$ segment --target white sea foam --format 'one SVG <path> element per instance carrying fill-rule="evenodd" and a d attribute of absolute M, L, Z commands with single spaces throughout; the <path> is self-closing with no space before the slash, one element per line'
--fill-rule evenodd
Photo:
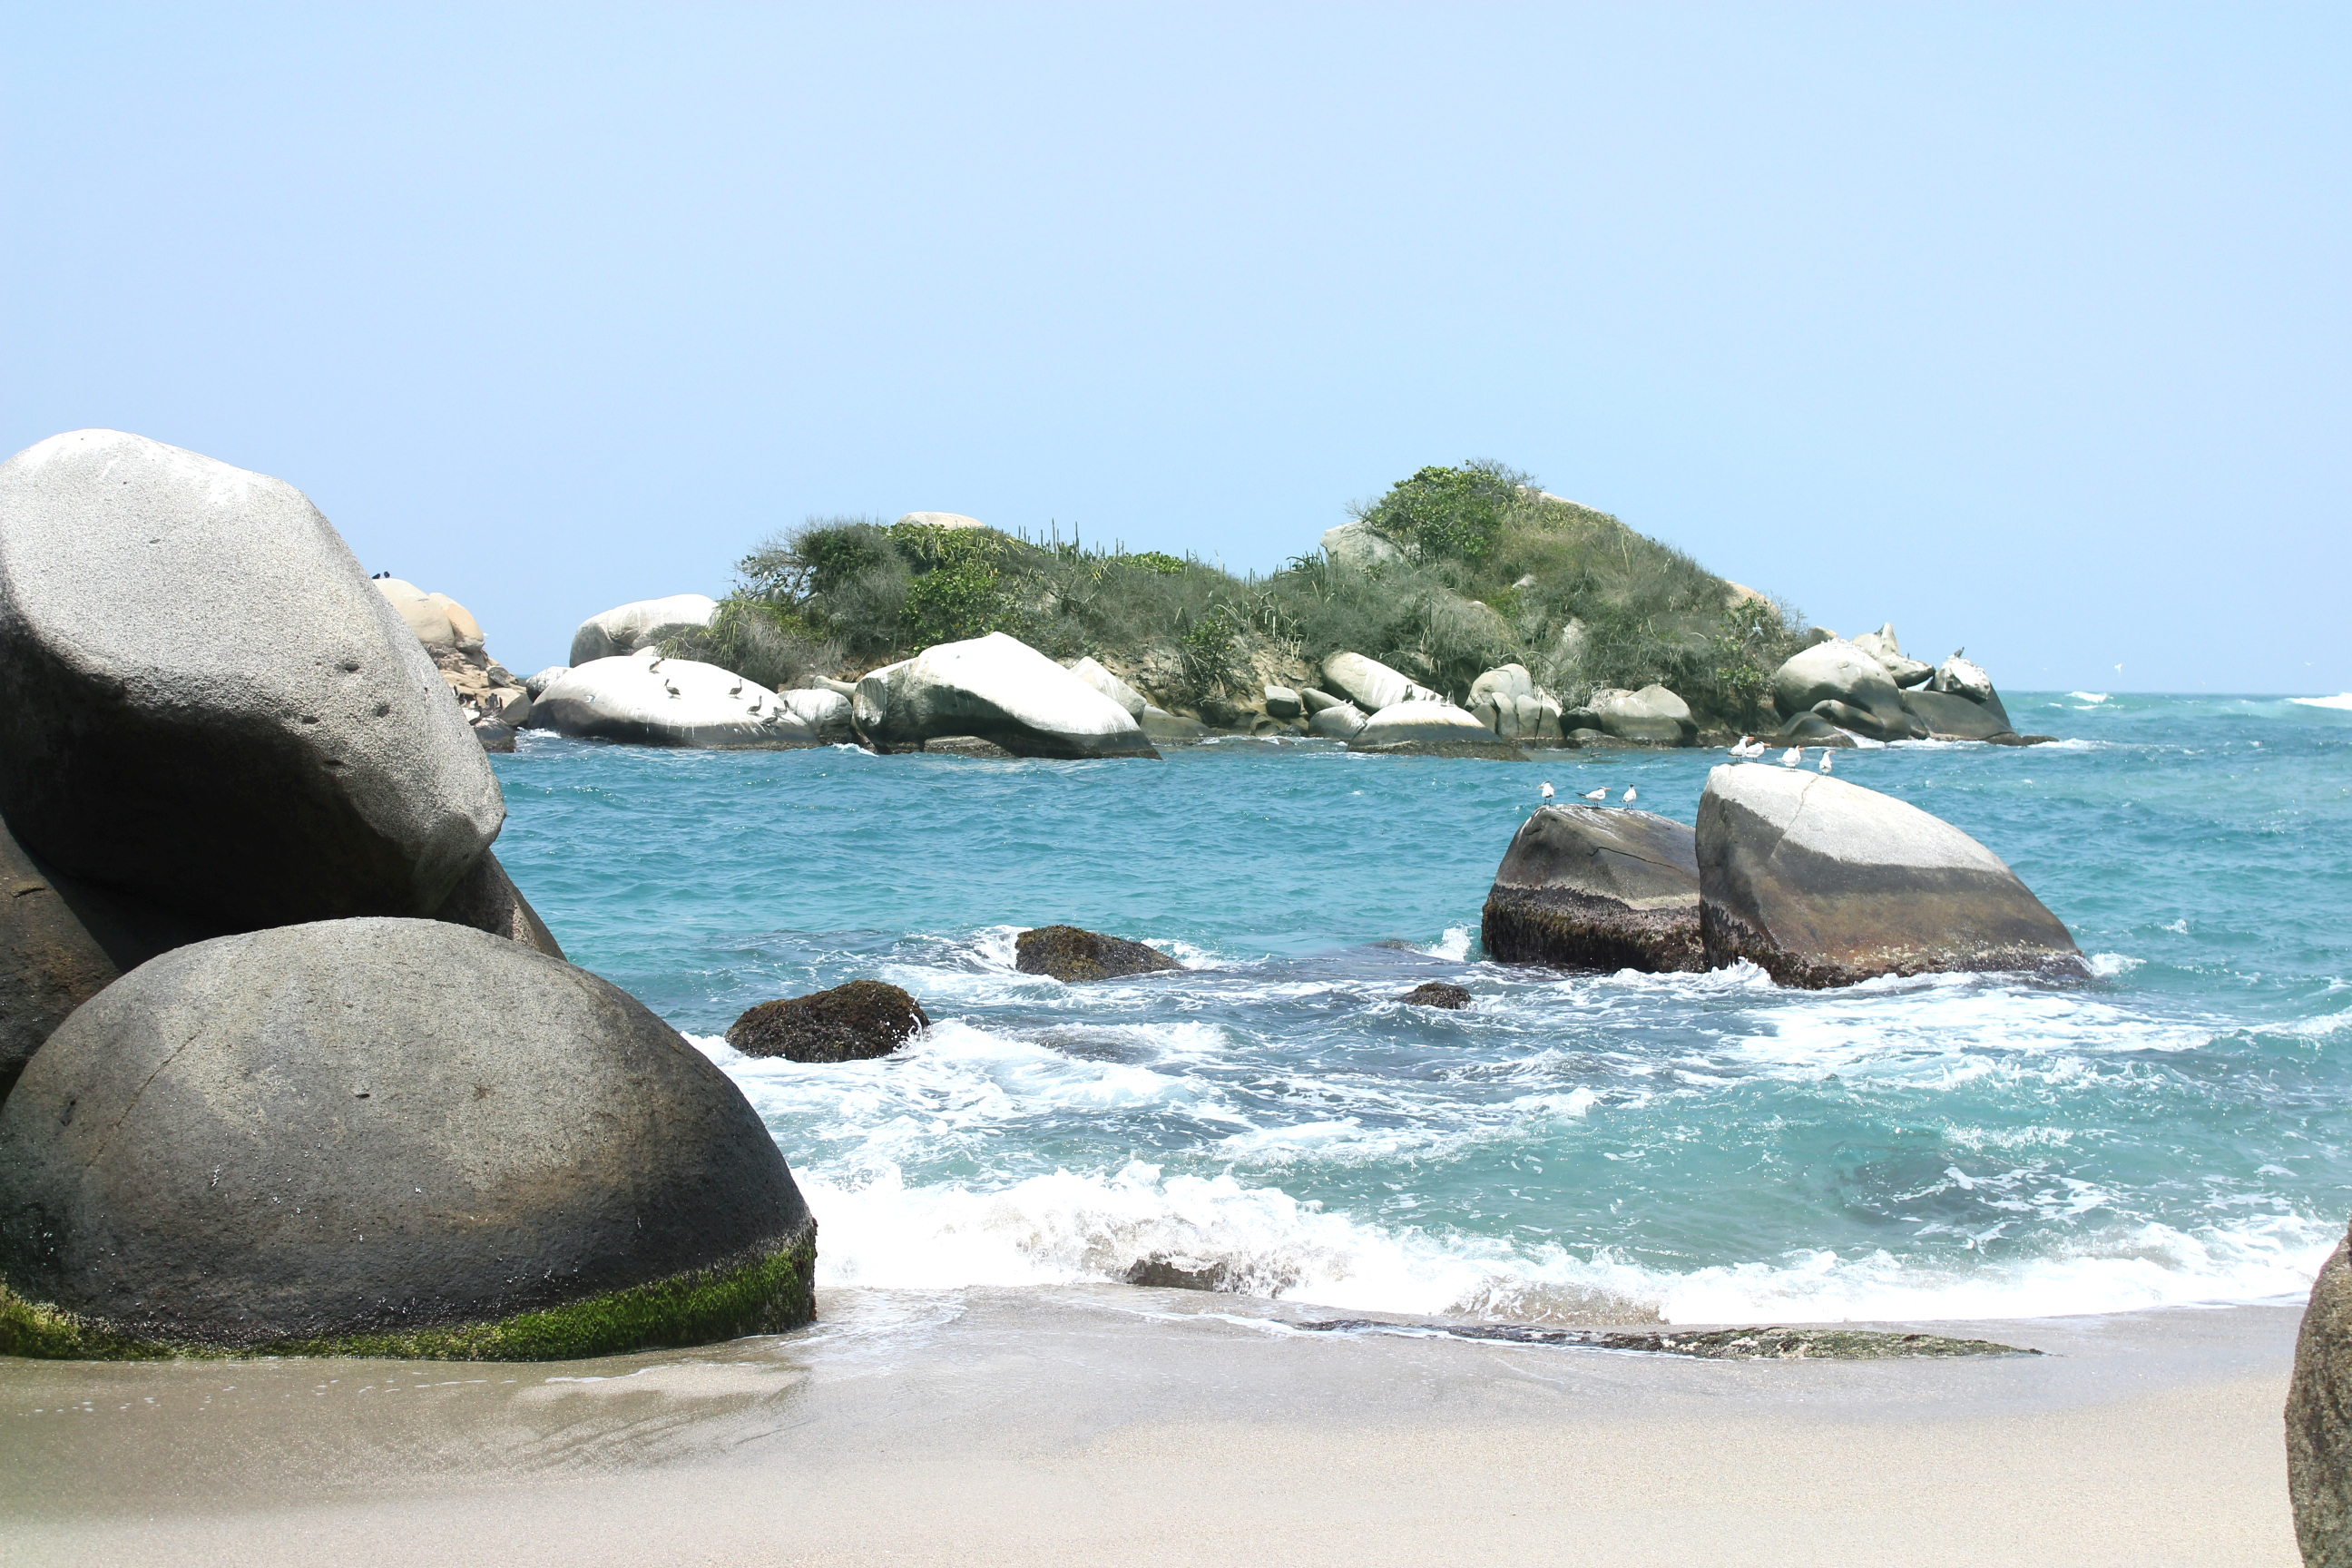
<path fill-rule="evenodd" d="M 2290 698 L 2289 701 L 2300 705 L 2316 708 L 2343 710 L 2352 710 L 2352 691 L 2333 696 L 2300 698 Z"/>
<path fill-rule="evenodd" d="M 2095 705 L 2106 702 L 2109 699 L 2109 694 L 2083 691 L 2073 691 L 2068 694 L 2086 705 Z"/>
<path fill-rule="evenodd" d="M 1467 926 L 1454 926 L 1446 929 L 1437 942 L 1429 946 L 1416 947 L 1416 951 L 1432 957 L 1458 962 L 1467 960 L 1472 933 Z"/>
<path fill-rule="evenodd" d="M 1160 1167 L 1136 1161 L 1108 1175 L 1056 1171 L 992 1190 L 950 1184 L 908 1187 L 893 1169 L 846 1184 L 803 1173 L 801 1184 L 823 1226 L 819 1284 L 908 1289 L 1048 1285 L 1118 1280 L 1139 1260 L 1172 1256 L 1192 1267 L 1221 1266 L 1251 1293 L 1339 1309 L 1542 1321 L 1658 1317 L 1672 1322 L 2013 1318 L 2114 1311 L 2186 1303 L 2269 1299 L 2305 1289 L 2336 1238 L 2332 1227 L 2299 1218 L 2260 1218 L 2189 1232 L 2154 1223 L 2119 1226 L 2042 1256 L 1969 1268 L 1910 1260 L 1883 1250 L 1851 1258 L 1818 1250 L 1675 1274 L 1593 1251 L 1440 1235 L 1416 1226 L 1372 1226 L 1234 1176 L 1165 1176 Z M 2105 1194 L 2084 1193 L 2077 1207 L 2093 1208 Z"/>
<path fill-rule="evenodd" d="M 2088 956 L 2087 963 L 2093 974 L 2101 978 L 2116 978 L 2143 965 L 2146 960 L 2115 953 L 2095 953 Z"/>

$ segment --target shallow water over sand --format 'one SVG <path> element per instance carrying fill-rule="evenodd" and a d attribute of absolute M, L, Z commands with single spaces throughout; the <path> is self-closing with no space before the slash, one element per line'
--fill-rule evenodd
<path fill-rule="evenodd" d="M 820 1218 L 822 1282 L 909 1288 L 1101 1281 L 1164 1252 L 1299 1302 L 1519 1320 L 2005 1317 L 2267 1297 L 2301 1289 L 2341 1228 L 2351 1181 L 2352 711 L 2286 701 L 2068 695 L 2011 700 L 2019 727 L 2069 737 L 2030 751 L 1924 743 L 1841 753 L 1838 774 L 1945 816 L 2001 854 L 2074 931 L 2102 978 L 2067 988 L 2000 976 L 1922 978 L 1823 994 L 1781 991 L 1751 969 L 1699 976 L 1568 976 L 1486 964 L 1475 944 L 1478 909 L 1501 852 L 1548 777 L 1567 795 L 1602 784 L 1687 822 L 1717 752 L 1552 753 L 1531 764 L 1383 758 L 1243 742 L 1171 752 L 1167 763 L 1000 762 L 853 752 L 660 752 L 529 737 L 499 767 L 510 810 L 499 853 L 577 961 L 629 988 L 726 1065 L 770 1122 Z M 866 975 L 906 985 L 938 1022 L 913 1049 L 880 1062 L 819 1067 L 739 1058 L 716 1037 L 751 1004 Z M 1013 971 L 1012 933 L 1057 921 L 1153 941 L 1195 972 L 1075 989 Z M 1475 1005 L 1453 1015 L 1398 1005 L 1397 994 L 1431 977 L 1465 984 Z"/>

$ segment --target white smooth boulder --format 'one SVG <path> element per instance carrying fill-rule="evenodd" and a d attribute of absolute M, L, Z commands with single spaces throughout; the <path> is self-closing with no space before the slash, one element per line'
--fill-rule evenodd
<path fill-rule="evenodd" d="M 25 847 L 58 871 L 236 930 L 365 914 L 429 915 L 495 839 L 505 816 L 497 782 L 431 657 L 323 516 L 291 484 L 117 430 L 82 430 L 47 438 L 0 465 L 0 810 Z"/>
<path fill-rule="evenodd" d="M 1139 721 L 1148 703 L 1143 695 L 1090 657 L 1086 657 L 1068 667 L 1073 674 L 1121 706 L 1130 716 Z"/>
<path fill-rule="evenodd" d="M 1361 521 L 1352 521 L 1326 531 L 1319 541 L 1328 561 L 1359 571 L 1404 559 L 1402 550 Z"/>
<path fill-rule="evenodd" d="M 1619 689 L 1596 691 L 1588 703 L 1603 732 L 1623 741 L 1675 746 L 1685 744 L 1696 735 L 1696 723 L 1685 701 L 1663 685 L 1654 683 L 1634 692 Z"/>
<path fill-rule="evenodd" d="M 1709 773 L 1696 823 L 1701 934 L 1710 968 L 1749 959 L 1782 984 L 1813 989 L 1844 985 L 1880 975 L 1964 971 L 2025 971 L 2076 977 L 2087 973 L 2071 934 L 1996 855 L 1959 829 L 1905 802 L 1808 769 L 1748 763 L 1717 766 Z"/>
<path fill-rule="evenodd" d="M 571 647 L 570 664 L 576 667 L 607 658 L 628 654 L 688 629 L 708 627 L 718 608 L 717 601 L 700 594 L 684 594 L 622 605 L 580 623 Z"/>
<path fill-rule="evenodd" d="M 933 738 L 970 735 L 991 742 L 1017 755 L 1069 758 L 1159 756 L 1128 709 L 1043 654 L 1003 633 L 934 646 L 914 658 L 869 673 L 859 681 L 853 707 L 856 726 L 869 742 L 883 751 L 910 750 Z"/>
<path fill-rule="evenodd" d="M 952 529 L 980 529 L 987 526 L 979 521 L 965 515 L 937 511 L 910 511 L 895 520 L 898 523 Z"/>
<path fill-rule="evenodd" d="M 1934 674 L 1934 667 L 1906 657 L 1891 623 L 1885 623 L 1877 632 L 1861 634 L 1853 639 L 1853 645 L 1875 658 L 1899 689 L 1912 688 L 1927 682 Z"/>
<path fill-rule="evenodd" d="M 1560 718 L 1563 710 L 1557 700 L 1536 685 L 1524 666 L 1514 663 L 1484 673 L 1472 684 L 1467 709 L 1497 735 L 1508 739 L 1558 739 L 1561 735 Z"/>
<path fill-rule="evenodd" d="M 455 649 L 458 645 L 458 636 L 450 616 L 442 605 L 435 602 L 436 596 L 428 595 L 402 579 L 374 579 L 374 585 L 427 649 Z"/>
<path fill-rule="evenodd" d="M 1350 742 L 1357 748 L 1407 744 L 1423 746 L 1466 744 L 1496 747 L 1506 744 L 1471 712 L 1449 703 L 1415 700 L 1397 703 L 1373 713 Z"/>
<path fill-rule="evenodd" d="M 1931 690 L 1962 697 L 1982 705 L 1992 700 L 1995 689 L 1988 674 L 1977 664 L 1956 654 L 1947 658 L 1937 668 L 1930 683 Z"/>
<path fill-rule="evenodd" d="M 1316 710 L 1307 720 L 1308 734 L 1317 737 L 1349 741 L 1361 731 L 1367 721 L 1365 715 L 1354 704 L 1343 702 Z"/>
<path fill-rule="evenodd" d="M 1415 682 L 1391 668 L 1360 654 L 1343 651 L 1331 655 L 1323 661 L 1322 671 L 1328 687 L 1348 697 L 1369 714 L 1407 701 L 1445 702 L 1444 695 Z"/>
<path fill-rule="evenodd" d="M 837 706 L 824 710 L 845 740 L 845 702 L 831 693 L 798 692 L 801 706 L 719 666 L 666 658 L 650 649 L 636 654 L 603 658 L 571 668 L 547 686 L 531 709 L 534 726 L 569 736 L 666 747 L 785 748 L 827 743 L 830 739 L 818 715 L 817 699 Z"/>

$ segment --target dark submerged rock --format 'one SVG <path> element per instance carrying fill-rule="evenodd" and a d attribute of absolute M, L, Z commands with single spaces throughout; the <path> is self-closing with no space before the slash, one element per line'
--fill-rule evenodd
<path fill-rule="evenodd" d="M 1148 973 L 1183 971 L 1184 965 L 1143 943 L 1092 932 L 1066 924 L 1024 931 L 1016 939 L 1016 968 L 1022 973 L 1047 975 L 1068 984 Z"/>
<path fill-rule="evenodd" d="M 1406 1004 L 1448 1010 L 1461 1010 L 1470 1005 L 1471 994 L 1465 988 L 1450 983 L 1433 981 L 1424 983 L 1401 996 L 1399 1000 Z"/>
<path fill-rule="evenodd" d="M 0 1113 L 0 1352 L 76 1356 L 235 1351 L 541 1359 L 690 1343 L 790 1327 L 810 1317 L 814 1225 L 777 1145 L 731 1080 L 673 1030 L 615 986 L 519 943 L 435 921 L 362 919 L 281 928 L 179 948 L 115 982 L 51 1034 Z"/>
<path fill-rule="evenodd" d="M 2352 1237 L 2339 1243 L 2315 1279 L 2299 1330 L 2290 1390 L 2284 1411 L 2291 1500 L 2296 1534 L 2305 1563 L 2311 1568 L 2352 1568 Z"/>
<path fill-rule="evenodd" d="M 1958 828 L 1908 804 L 1811 770 L 1742 763 L 1714 768 L 1701 802 L 1696 830 L 1701 932 L 1707 964 L 1717 968 L 1747 957 L 1784 985 L 1822 989 L 1883 974 L 2013 970 L 2078 978 L 2088 972 L 2066 929 L 1998 857 Z"/>
<path fill-rule="evenodd" d="M 1705 968 L 1699 922 L 1699 876 L 1693 829 L 1652 813 L 1620 808 L 1556 805 L 1540 808 L 1522 825 L 1501 863 L 1481 916 L 1482 942 L 1489 957 L 1498 962 L 1607 971 L 1683 972 Z"/>
<path fill-rule="evenodd" d="M 430 657 L 326 521 L 292 485 L 136 436 L 91 429 L 54 437 L 0 464 L 0 808 L 23 847 L 58 871 L 235 930 L 362 914 L 429 916 L 497 835 L 504 815 L 496 779 Z M 268 635 L 259 638 L 224 605 L 268 606 Z"/>
<path fill-rule="evenodd" d="M 862 980 L 805 996 L 761 1004 L 744 1012 L 727 1030 L 727 1044 L 746 1055 L 810 1063 L 830 1063 L 873 1058 L 890 1054 L 931 1022 L 920 1005 L 905 989 L 877 981 Z"/>

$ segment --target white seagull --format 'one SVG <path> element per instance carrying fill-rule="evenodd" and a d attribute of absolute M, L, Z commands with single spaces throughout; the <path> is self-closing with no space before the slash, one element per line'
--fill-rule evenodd
<path fill-rule="evenodd" d="M 1590 792 L 1586 792 L 1583 797 L 1589 800 L 1600 801 L 1606 799 L 1609 792 L 1605 786 Z"/>
<path fill-rule="evenodd" d="M 1622 798 L 1622 804 L 1631 805 L 1637 797 L 1637 791 L 1632 786 L 1628 786 Z"/>
<path fill-rule="evenodd" d="M 1829 748 L 1824 748 L 1819 765 L 1819 771 L 1825 774 L 1831 773 L 1832 770 L 1832 750 Z"/>
<path fill-rule="evenodd" d="M 1540 786 L 1541 799 L 1544 805 L 1549 805 L 1554 801 L 1555 795 L 1554 786 L 1547 780 Z"/>
<path fill-rule="evenodd" d="M 1783 766 L 1792 768 L 1801 764 L 1804 749 L 1801 746 L 1793 746 L 1784 752 L 1780 759 Z"/>

